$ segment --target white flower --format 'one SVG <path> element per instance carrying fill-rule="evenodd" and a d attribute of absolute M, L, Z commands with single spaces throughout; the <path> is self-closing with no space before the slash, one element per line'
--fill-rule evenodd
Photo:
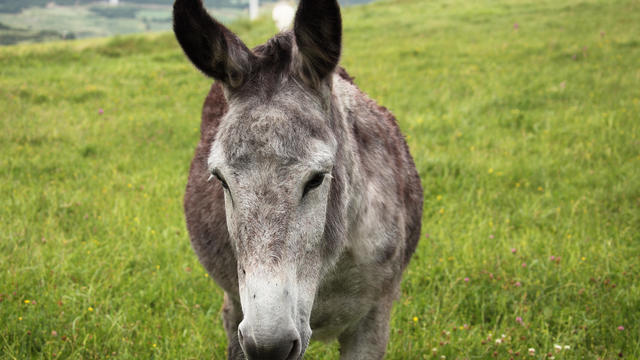
<path fill-rule="evenodd" d="M 535 354 L 535 350 L 534 348 L 530 348 L 528 349 L 529 355 L 534 356 Z"/>
<path fill-rule="evenodd" d="M 564 350 L 570 350 L 570 346 L 569 345 L 565 345 L 564 348 Z"/>
<path fill-rule="evenodd" d="M 495 341 L 496 344 L 500 344 L 504 341 L 502 339 L 498 339 L 496 340 Z"/>
<path fill-rule="evenodd" d="M 562 350 L 562 346 L 557 344 L 555 344 L 554 347 L 557 351 L 561 351 Z"/>

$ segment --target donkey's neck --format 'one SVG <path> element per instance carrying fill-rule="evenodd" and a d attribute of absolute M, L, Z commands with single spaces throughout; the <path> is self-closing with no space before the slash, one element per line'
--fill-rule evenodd
<path fill-rule="evenodd" d="M 354 130 L 363 115 L 362 110 L 366 111 L 370 101 L 349 79 L 344 79 L 344 75 L 334 74 L 332 86 L 333 100 L 338 118 L 335 122 L 335 132 L 340 134 L 342 138 L 338 140 L 339 152 L 343 153 L 348 196 L 348 225 L 351 229 L 357 228 L 362 221 L 361 210 L 362 206 L 366 201 L 367 178 L 364 166 L 361 160 L 361 148 Z"/>
<path fill-rule="evenodd" d="M 347 239 L 346 249 L 357 263 L 362 264 L 382 263 L 401 250 L 397 246 L 397 239 L 403 236 L 405 230 L 397 225 L 403 223 L 405 214 L 398 194 L 402 193 L 406 175 L 407 155 L 400 150 L 406 147 L 392 115 L 361 91 L 343 74 L 334 76 L 332 85 L 335 107 L 339 116 L 336 132 L 341 131 L 342 138 L 339 142 L 340 151 L 344 156 L 346 184 L 348 197 L 347 218 L 349 239 Z M 394 219 L 386 223 L 380 219 Z"/>
<path fill-rule="evenodd" d="M 339 140 L 339 147 L 342 147 L 342 152 L 345 157 L 345 164 L 348 170 L 347 174 L 350 187 L 356 187 L 349 190 L 353 194 L 359 194 L 358 187 L 364 185 L 363 182 L 361 164 L 358 157 L 358 145 L 353 133 L 354 124 L 358 121 L 358 116 L 357 111 L 362 105 L 364 94 L 349 80 L 338 74 L 334 74 L 332 85 L 333 103 L 335 107 L 337 118 L 334 123 L 336 128 L 333 130 L 343 138 Z"/>

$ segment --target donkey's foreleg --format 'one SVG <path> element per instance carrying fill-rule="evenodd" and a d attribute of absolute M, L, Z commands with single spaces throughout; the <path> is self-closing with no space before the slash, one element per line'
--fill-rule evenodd
<path fill-rule="evenodd" d="M 390 295 L 388 295 L 373 307 L 369 312 L 355 327 L 344 332 L 339 337 L 341 360 L 379 360 L 384 358 L 389 337 L 389 324 L 391 309 L 394 297 Z"/>
<path fill-rule="evenodd" d="M 233 300 L 225 291 L 224 298 L 224 302 L 222 311 L 222 315 L 224 328 L 227 334 L 228 342 L 228 360 L 244 360 L 245 358 L 238 339 L 238 327 L 243 318 L 240 302 Z"/>

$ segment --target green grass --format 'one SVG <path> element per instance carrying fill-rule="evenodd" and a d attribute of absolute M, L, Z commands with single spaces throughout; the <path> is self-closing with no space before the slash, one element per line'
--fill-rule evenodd
<path fill-rule="evenodd" d="M 402 294 L 393 311 L 389 359 L 447 358 L 452 359 L 516 358 L 601 359 L 640 358 L 640 40 L 640 5 L 637 1 L 573 0 L 480 0 L 394 0 L 344 10 L 344 62 L 360 87 L 395 113 L 411 147 L 425 190 L 423 238 L 403 280 Z M 184 224 L 181 200 L 198 134 L 200 109 L 210 83 L 187 62 L 170 34 L 0 48 L 0 324 L 0 358 L 147 359 L 224 359 L 226 339 L 219 319 L 222 293 L 204 273 L 190 247 Z M 253 46 L 273 33 L 274 25 L 266 19 L 256 24 L 236 23 L 234 29 Z M 337 344 L 312 344 L 307 359 L 336 359 Z M 555 344 L 571 348 L 555 352 Z"/>

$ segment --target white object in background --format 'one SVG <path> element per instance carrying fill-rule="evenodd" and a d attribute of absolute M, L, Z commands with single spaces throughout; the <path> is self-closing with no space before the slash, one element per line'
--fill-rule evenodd
<path fill-rule="evenodd" d="M 118 5 L 119 1 L 120 0 L 109 0 L 109 5 Z"/>
<path fill-rule="evenodd" d="M 256 20 L 258 16 L 259 4 L 259 0 L 249 0 L 249 16 L 251 21 Z"/>
<path fill-rule="evenodd" d="M 280 31 L 287 29 L 292 23 L 295 15 L 295 11 L 293 7 L 286 2 L 280 1 L 274 6 L 272 13 L 272 17 L 277 26 Z"/>

